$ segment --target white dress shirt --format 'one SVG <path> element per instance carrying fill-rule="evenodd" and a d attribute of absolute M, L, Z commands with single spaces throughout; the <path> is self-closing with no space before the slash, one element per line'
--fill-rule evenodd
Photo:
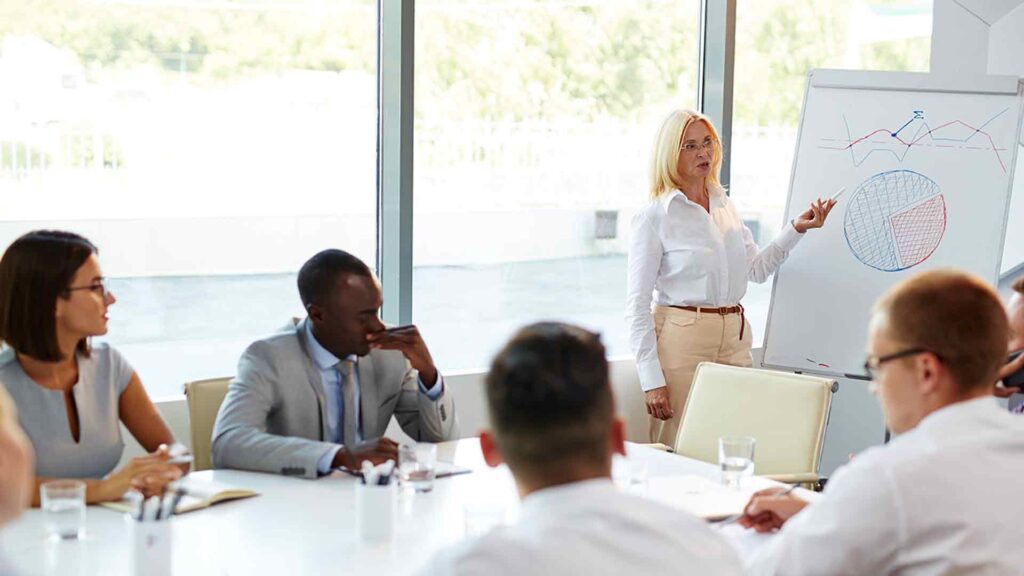
<path fill-rule="evenodd" d="M 578 574 L 592 576 L 622 576 L 628 574 L 690 574 L 706 576 L 741 575 L 741 564 L 730 546 L 696 517 L 617 490 L 608 478 L 573 483 L 533 492 L 523 500 L 520 521 L 514 526 L 497 528 L 477 539 L 440 553 L 420 571 L 421 576 L 475 575 L 502 576 L 561 576 Z"/>
<path fill-rule="evenodd" d="M 651 314 L 652 294 L 654 303 L 664 306 L 679 305 L 711 307 L 735 306 L 745 294 L 748 281 L 763 282 L 779 267 L 802 236 L 791 224 L 785 225 L 779 236 L 763 250 L 759 250 L 730 199 L 721 188 L 709 189 L 709 213 L 678 190 L 674 190 L 651 202 L 633 218 L 628 261 L 627 316 L 630 326 L 630 341 L 636 360 L 641 385 L 644 391 L 666 386 L 658 357 L 654 324 Z"/>
<path fill-rule="evenodd" d="M 324 474 L 330 471 L 331 464 L 342 443 L 344 427 L 344 395 L 342 391 L 341 375 L 337 368 L 340 359 L 327 350 L 317 341 L 312 332 L 311 323 L 306 322 L 306 340 L 309 344 L 309 353 L 320 374 L 326 402 L 328 436 L 325 440 L 339 445 L 325 452 L 320 458 L 317 466 L 319 473 Z M 358 421 L 355 429 L 357 442 L 363 440 L 361 420 L 360 387 L 358 372 L 359 356 L 349 355 L 346 359 L 353 363 L 352 376 L 354 380 L 354 390 L 355 414 Z M 444 384 L 443 379 L 438 372 L 438 382 L 428 391 L 422 381 L 418 379 L 420 392 L 435 401 L 442 393 Z"/>
<path fill-rule="evenodd" d="M 775 540 L 748 560 L 749 574 L 812 575 L 831 574 L 870 575 L 1024 575 L 1024 557 L 1019 553 L 1024 514 L 1020 483 L 1024 477 L 1024 418 L 1007 413 L 991 396 L 948 406 L 927 416 L 917 427 L 893 440 L 889 445 L 869 449 L 835 474 L 827 485 L 824 495 L 788 521 Z"/>

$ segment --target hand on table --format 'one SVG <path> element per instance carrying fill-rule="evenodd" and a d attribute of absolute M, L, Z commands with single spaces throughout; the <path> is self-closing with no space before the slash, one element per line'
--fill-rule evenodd
<path fill-rule="evenodd" d="M 773 531 L 781 528 L 786 521 L 806 507 L 807 502 L 791 494 L 782 494 L 786 490 L 782 488 L 772 488 L 755 493 L 744 510 L 744 516 L 737 522 L 746 528 L 752 528 L 760 533 Z"/>
<path fill-rule="evenodd" d="M 170 463 L 171 458 L 167 446 L 162 445 L 156 452 L 139 457 L 133 458 L 122 468 L 112 473 L 102 482 L 101 491 L 101 501 L 118 500 L 130 488 L 138 484 L 138 489 L 147 496 L 161 493 L 165 485 L 181 477 L 183 473 L 182 469 L 177 465 Z"/>
<path fill-rule="evenodd" d="M 344 447 L 337 452 L 332 463 L 333 467 L 344 467 L 352 471 L 358 471 L 365 459 L 375 465 L 383 463 L 389 460 L 393 460 L 397 463 L 398 444 L 389 438 L 382 437 L 375 440 L 365 441 L 357 444 L 352 448 Z"/>

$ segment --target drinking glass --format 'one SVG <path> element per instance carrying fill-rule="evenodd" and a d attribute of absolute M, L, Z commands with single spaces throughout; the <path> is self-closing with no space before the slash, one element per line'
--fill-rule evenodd
<path fill-rule="evenodd" d="M 41 509 L 43 510 L 48 534 L 55 539 L 77 539 L 84 535 L 86 505 L 85 500 L 86 486 L 84 482 L 76 480 L 59 480 L 43 483 L 40 488 Z"/>
<path fill-rule="evenodd" d="M 751 476 L 754 470 L 754 453 L 756 441 L 751 437 L 740 436 L 736 437 L 719 437 L 719 461 L 721 469 L 722 481 L 726 486 L 738 490 L 743 478 Z"/>
<path fill-rule="evenodd" d="M 403 488 L 411 488 L 418 492 L 428 492 L 432 490 L 436 473 L 437 445 L 428 443 L 421 443 L 410 445 L 400 445 L 399 450 L 399 476 Z"/>

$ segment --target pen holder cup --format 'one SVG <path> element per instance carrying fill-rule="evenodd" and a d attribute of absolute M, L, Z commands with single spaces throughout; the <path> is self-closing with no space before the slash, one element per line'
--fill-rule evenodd
<path fill-rule="evenodd" d="M 389 541 L 392 537 L 396 521 L 398 492 L 397 482 L 392 482 L 387 485 L 380 486 L 356 483 L 355 500 L 357 531 L 362 539 L 373 541 Z"/>
<path fill-rule="evenodd" d="M 127 515 L 125 519 L 128 525 L 129 539 L 131 550 L 130 555 L 131 569 L 130 574 L 137 576 L 172 576 L 172 526 L 173 520 L 155 521 L 138 521 Z"/>

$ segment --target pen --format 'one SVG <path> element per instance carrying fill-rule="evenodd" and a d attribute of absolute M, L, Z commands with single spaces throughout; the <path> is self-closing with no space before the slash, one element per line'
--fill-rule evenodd
<path fill-rule="evenodd" d="M 126 493 L 126 497 L 131 505 L 131 511 L 130 513 L 133 520 L 142 521 L 143 517 L 143 507 L 144 499 L 141 493 L 134 490 L 131 490 Z"/>
<path fill-rule="evenodd" d="M 386 485 L 390 484 L 395 464 L 394 460 L 389 460 L 378 467 L 380 475 L 378 482 L 379 485 Z"/>
<path fill-rule="evenodd" d="M 158 520 L 165 520 L 169 518 L 173 511 L 173 503 L 174 499 L 172 495 L 165 492 L 161 497 L 161 505 L 157 517 Z"/>
<path fill-rule="evenodd" d="M 183 496 L 187 494 L 187 491 L 181 488 L 176 488 L 173 495 L 171 505 L 169 509 L 169 512 L 165 518 L 169 518 L 170 516 L 175 514 L 178 506 Z"/>
<path fill-rule="evenodd" d="M 743 512 L 729 516 L 720 520 L 712 521 L 712 523 L 719 527 L 734 523 L 743 518 L 746 514 L 746 506 Z M 794 484 L 782 492 L 774 495 L 774 497 L 779 497 L 788 495 L 800 485 L 798 484 Z"/>
<path fill-rule="evenodd" d="M 840 196 L 846 191 L 846 187 L 844 186 L 843 186 L 834 193 L 829 199 L 835 201 L 837 201 Z"/>
<path fill-rule="evenodd" d="M 364 485 L 375 485 L 377 482 L 377 473 L 376 469 L 370 461 L 364 460 L 361 467 Z"/>
<path fill-rule="evenodd" d="M 168 464 L 189 464 L 193 463 L 193 457 L 185 446 L 179 443 L 175 443 L 169 447 L 168 452 L 169 457 Z"/>
<path fill-rule="evenodd" d="M 156 496 L 151 496 L 145 503 L 142 521 L 152 521 L 156 520 L 159 510 L 159 498 Z"/>

